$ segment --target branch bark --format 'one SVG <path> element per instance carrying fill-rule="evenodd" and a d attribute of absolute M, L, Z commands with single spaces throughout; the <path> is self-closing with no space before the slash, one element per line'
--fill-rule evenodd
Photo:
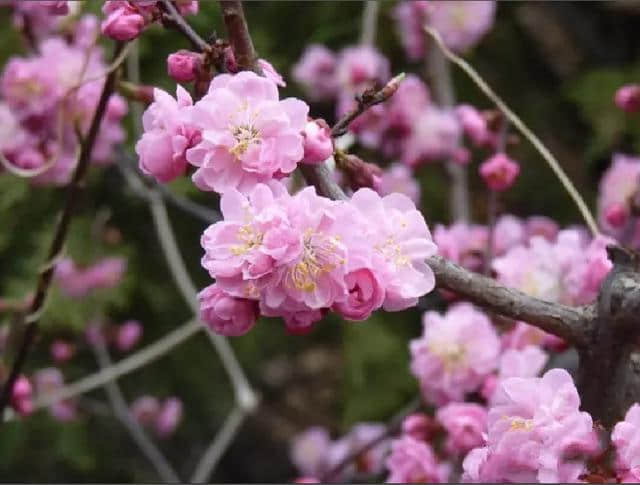
<path fill-rule="evenodd" d="M 67 199 L 58 223 L 46 260 L 40 273 L 34 298 L 25 317 L 26 329 L 8 378 L 4 385 L 0 394 L 0 416 L 2 416 L 11 396 L 15 382 L 23 367 L 37 332 L 39 319 L 42 314 L 51 283 L 57 260 L 62 252 L 79 196 L 82 183 L 87 171 L 99 129 L 105 113 L 107 103 L 114 90 L 117 69 L 111 69 L 107 76 L 88 132 L 82 143 L 77 164 L 67 190 Z M 119 42 L 116 47 L 114 53 L 114 59 L 118 59 L 125 45 Z"/>
<path fill-rule="evenodd" d="M 221 0 L 222 13 L 229 40 L 235 55 L 238 66 L 242 69 L 253 70 L 257 69 L 255 65 L 257 58 L 251 37 L 249 33 L 243 9 L 242 2 L 238 0 Z"/>

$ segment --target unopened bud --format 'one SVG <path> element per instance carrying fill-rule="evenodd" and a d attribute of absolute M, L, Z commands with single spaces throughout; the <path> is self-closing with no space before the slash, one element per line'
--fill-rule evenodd
<path fill-rule="evenodd" d="M 180 50 L 169 55 L 167 59 L 167 67 L 169 75 L 175 80 L 179 82 L 190 82 L 196 79 L 196 77 L 202 63 L 202 57 L 200 54 L 186 50 Z"/>
<path fill-rule="evenodd" d="M 382 169 L 378 166 L 374 164 L 366 162 L 355 155 L 340 153 L 336 155 L 336 163 L 345 175 L 348 183 L 352 190 L 356 190 L 363 187 L 374 188 L 378 187 L 381 181 Z"/>
<path fill-rule="evenodd" d="M 628 113 L 633 113 L 640 110 L 640 85 L 636 84 L 631 84 L 620 87 L 616 92 L 614 99 L 615 103 L 619 108 Z"/>

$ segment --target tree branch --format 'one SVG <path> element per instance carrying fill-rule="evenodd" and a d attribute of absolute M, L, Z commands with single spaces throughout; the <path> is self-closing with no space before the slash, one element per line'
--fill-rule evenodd
<path fill-rule="evenodd" d="M 227 33 L 239 67 L 246 70 L 256 70 L 255 65 L 257 58 L 251 37 L 249 33 L 243 9 L 242 2 L 238 0 L 221 0 L 222 14 Z"/>
<path fill-rule="evenodd" d="M 106 110 L 107 103 L 114 90 L 117 69 L 109 70 L 88 133 L 82 142 L 77 164 L 67 190 L 67 200 L 56 228 L 46 261 L 40 273 L 34 298 L 25 317 L 26 327 L 21 344 L 11 369 L 9 376 L 0 393 L 0 416 L 2 416 L 11 396 L 14 384 L 23 367 L 36 335 L 40 317 L 43 311 L 57 261 L 61 254 L 78 200 L 82 182 L 87 171 L 99 129 Z M 124 47 L 123 43 L 117 43 L 114 53 L 114 59 L 118 59 Z"/>
<path fill-rule="evenodd" d="M 162 19 L 172 25 L 186 37 L 192 44 L 197 51 L 205 53 L 209 53 L 212 49 L 210 45 L 199 36 L 176 9 L 171 1 L 172 0 L 160 0 L 161 4 L 165 10 L 165 14 Z"/>

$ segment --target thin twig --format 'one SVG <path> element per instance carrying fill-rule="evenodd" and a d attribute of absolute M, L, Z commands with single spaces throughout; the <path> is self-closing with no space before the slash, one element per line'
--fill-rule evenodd
<path fill-rule="evenodd" d="M 342 460 L 320 477 L 320 482 L 325 483 L 329 482 L 333 479 L 352 462 L 357 460 L 362 455 L 393 435 L 398 432 L 402 423 L 407 416 L 417 411 L 421 406 L 421 396 L 415 398 L 393 417 L 389 422 L 382 433 L 373 439 L 344 457 Z"/>
<path fill-rule="evenodd" d="M 245 410 L 240 406 L 236 406 L 227 417 L 222 427 L 217 433 L 214 439 L 201 458 L 197 465 L 193 474 L 190 479 L 190 483 L 205 483 L 209 481 L 211 475 L 217 464 L 233 438 L 237 433 L 247 414 Z"/>
<path fill-rule="evenodd" d="M 229 40 L 234 52 L 238 65 L 241 69 L 256 70 L 256 62 L 257 58 L 251 37 L 249 33 L 243 9 L 242 2 L 238 0 L 221 0 L 220 3 L 222 10 L 223 19 L 227 32 Z"/>
<path fill-rule="evenodd" d="M 161 479 L 166 483 L 180 483 L 180 479 L 175 471 L 139 423 L 133 416 L 119 387 L 116 381 L 108 381 L 104 386 L 109 401 L 113 410 L 115 416 L 125 428 L 133 440 L 152 465 Z M 103 341 L 99 339 L 91 346 L 101 369 L 106 369 L 112 367 L 112 362 L 107 349 Z"/>
<path fill-rule="evenodd" d="M 406 75 L 401 73 L 389 81 L 384 87 L 378 90 L 369 90 L 356 98 L 356 106 L 342 117 L 332 128 L 331 133 L 334 138 L 343 135 L 347 132 L 348 127 L 351 122 L 373 106 L 384 102 L 390 98 L 397 91 L 399 84 Z"/>
<path fill-rule="evenodd" d="M 364 6 L 362 20 L 361 38 L 360 41 L 362 45 L 373 45 L 375 42 L 377 28 L 379 5 L 378 0 L 364 0 Z"/>
<path fill-rule="evenodd" d="M 41 270 L 34 298 L 25 319 L 26 327 L 21 344 L 7 380 L 0 395 L 0 416 L 2 416 L 11 396 L 14 384 L 23 367 L 36 335 L 39 320 L 43 311 L 55 268 L 55 263 L 62 251 L 79 196 L 81 184 L 87 171 L 98 132 L 106 109 L 107 103 L 114 89 L 116 74 L 117 70 L 113 70 L 107 76 L 87 135 L 83 140 L 77 164 L 67 190 L 67 200 L 56 228 L 52 243 L 49 250 L 46 262 Z M 125 44 L 118 43 L 114 52 L 114 59 L 118 59 Z"/>
<path fill-rule="evenodd" d="M 593 235 L 598 235 L 599 231 L 596 223 L 585 202 L 554 156 L 550 152 L 542 142 L 525 124 L 506 104 L 481 77 L 473 67 L 461 58 L 449 50 L 443 42 L 438 32 L 429 27 L 425 27 L 426 32 L 433 37 L 446 57 L 454 63 L 466 73 L 486 96 L 493 101 L 496 105 L 509 120 L 532 144 L 551 168 L 573 200 Z"/>
<path fill-rule="evenodd" d="M 34 402 L 34 409 L 40 409 L 51 405 L 59 401 L 68 399 L 86 393 L 103 386 L 108 382 L 115 380 L 155 361 L 202 330 L 202 324 L 194 319 L 188 321 L 155 342 L 127 357 L 107 368 L 78 380 L 58 390 L 37 398 Z"/>
<path fill-rule="evenodd" d="M 164 20 L 168 21 L 189 40 L 196 49 L 201 52 L 208 52 L 211 50 L 211 46 L 198 35 L 189 24 L 185 21 L 183 17 L 176 9 L 170 0 L 160 0 L 163 7 L 164 7 L 166 14 Z"/>

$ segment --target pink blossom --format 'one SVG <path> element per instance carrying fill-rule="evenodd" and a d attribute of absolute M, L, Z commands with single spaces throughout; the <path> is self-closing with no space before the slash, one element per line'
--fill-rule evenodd
<path fill-rule="evenodd" d="M 257 306 L 255 302 L 247 299 L 238 298 L 231 296 L 214 284 L 201 291 L 198 296 L 200 301 L 200 318 L 213 330 L 219 334 L 227 336 L 238 336 L 243 335 L 249 331 L 255 324 L 257 319 Z"/>
<path fill-rule="evenodd" d="M 25 417 L 33 412 L 32 389 L 32 385 L 27 377 L 23 375 L 19 375 L 13 386 L 11 398 L 11 405 L 19 415 Z"/>
<path fill-rule="evenodd" d="M 537 346 L 533 345 L 528 345 L 521 349 L 508 349 L 501 355 L 498 373 L 498 379 L 503 380 L 512 377 L 537 377 L 548 361 L 548 354 Z"/>
<path fill-rule="evenodd" d="M 190 82 L 195 80 L 198 70 L 202 62 L 201 55 L 192 51 L 184 50 L 180 50 L 169 55 L 167 59 L 167 67 L 169 75 L 178 82 Z"/>
<path fill-rule="evenodd" d="M 601 225 L 606 232 L 613 236 L 619 236 L 624 228 L 615 224 L 611 224 L 607 217 L 610 213 L 612 207 L 619 211 L 623 208 L 629 209 L 632 198 L 637 193 L 640 182 L 640 158 L 634 157 L 627 155 L 616 153 L 613 157 L 611 165 L 604 174 L 600 182 L 598 200 L 598 218 Z"/>
<path fill-rule="evenodd" d="M 277 86 L 270 80 L 249 71 L 244 71 L 234 75 L 224 74 L 216 76 L 210 85 L 209 92 L 194 108 L 194 119 L 203 129 L 201 142 L 187 152 L 187 160 L 198 168 L 192 179 L 201 190 L 214 190 L 222 193 L 234 187 L 245 193 L 258 183 L 285 176 L 293 171 L 304 156 L 304 141 L 302 133 L 307 122 L 308 106 L 303 102 L 294 98 L 279 100 Z"/>
<path fill-rule="evenodd" d="M 160 411 L 160 404 L 157 398 L 150 396 L 141 396 L 131 403 L 130 410 L 131 413 L 138 422 L 144 426 L 152 426 L 154 422 L 155 422 Z"/>
<path fill-rule="evenodd" d="M 39 369 L 33 376 L 34 385 L 38 399 L 55 392 L 64 387 L 64 377 L 61 371 L 57 367 Z M 73 421 L 77 416 L 77 407 L 75 401 L 68 399 L 53 403 L 49 408 L 49 412 L 54 419 L 63 422 Z"/>
<path fill-rule="evenodd" d="M 393 441 L 391 445 L 392 452 L 386 461 L 386 466 L 390 473 L 387 479 L 387 483 L 446 483 L 450 470 L 449 466 L 438 463 L 434 452 L 430 445 L 425 442 L 417 440 L 410 436 L 404 436 L 399 439 Z"/>
<path fill-rule="evenodd" d="M 534 236 L 542 236 L 550 242 L 556 241 L 555 240 L 559 231 L 558 224 L 550 218 L 543 216 L 531 216 L 525 220 L 526 236 L 527 240 L 532 238 Z"/>
<path fill-rule="evenodd" d="M 331 440 L 329 434 L 326 429 L 319 427 L 312 427 L 297 435 L 292 442 L 290 452 L 291 460 L 301 474 L 308 476 L 319 476 L 329 469 L 327 461 L 329 448 L 331 444 Z"/>
<path fill-rule="evenodd" d="M 487 375 L 497 368 L 500 345 L 498 337 L 488 317 L 468 303 L 459 303 L 454 305 L 443 315 L 436 312 L 426 312 L 423 317 L 424 331 L 422 337 L 411 341 L 410 348 L 412 358 L 411 371 L 418 378 L 424 398 L 429 402 L 440 405 L 453 401 L 462 401 L 466 393 L 478 390 Z"/>
<path fill-rule="evenodd" d="M 59 339 L 55 339 L 51 344 L 50 348 L 50 352 L 51 356 L 56 363 L 61 363 L 69 361 L 73 357 L 75 353 L 75 346 L 69 342 Z"/>
<path fill-rule="evenodd" d="M 486 120 L 476 108 L 470 105 L 464 104 L 456 107 L 455 112 L 459 120 L 465 135 L 477 146 L 483 146 L 490 140 L 491 134 Z"/>
<path fill-rule="evenodd" d="M 135 147 L 136 152 L 140 158 L 139 163 L 140 168 L 146 175 L 151 175 L 161 182 L 168 182 L 183 174 L 186 169 L 186 153 L 188 149 L 194 146 L 199 142 L 200 134 L 192 119 L 193 110 L 191 97 L 185 89 L 178 85 L 177 90 L 177 100 L 173 98 L 167 93 L 159 89 L 154 89 L 154 102 L 147 109 L 143 115 L 144 134 Z"/>
<path fill-rule="evenodd" d="M 525 224 L 518 218 L 511 215 L 506 214 L 499 217 L 495 225 L 493 233 L 493 251 L 494 255 L 499 256 L 504 254 L 510 249 L 525 242 L 526 234 Z"/>
<path fill-rule="evenodd" d="M 619 476 L 623 475 L 626 480 L 637 476 L 640 466 L 640 404 L 636 403 L 630 407 L 625 416 L 624 420 L 617 423 L 614 428 L 611 436 L 611 440 L 616 450 L 616 454 L 615 469 Z"/>
<path fill-rule="evenodd" d="M 475 271 L 481 271 L 488 240 L 488 231 L 485 226 L 477 225 L 471 225 L 461 222 L 457 222 L 448 227 L 441 225 L 436 225 L 433 235 L 440 254 L 445 258 L 466 268 Z"/>
<path fill-rule="evenodd" d="M 278 86 L 282 87 L 286 87 L 286 83 L 282 77 L 275 69 L 273 65 L 267 61 L 263 59 L 258 59 L 257 62 L 258 67 L 262 70 L 262 74 L 268 79 Z"/>
<path fill-rule="evenodd" d="M 503 349 L 514 349 L 521 350 L 530 345 L 537 346 L 543 346 L 548 349 L 559 350 L 563 347 L 563 340 L 536 327 L 519 320 L 511 330 L 502 334 L 501 339 Z"/>
<path fill-rule="evenodd" d="M 452 110 L 438 108 L 430 105 L 415 121 L 414 127 L 405 144 L 402 156 L 403 162 L 413 167 L 425 161 L 430 161 L 450 156 L 456 151 L 462 132 L 461 126 Z"/>
<path fill-rule="evenodd" d="M 476 44 L 493 26 L 496 7 L 496 2 L 487 0 L 477 0 L 473 2 L 463 1 L 430 2 L 430 9 L 428 15 L 428 24 L 440 33 L 444 42 L 450 49 L 460 52 L 468 50 Z"/>
<path fill-rule="evenodd" d="M 155 424 L 155 432 L 161 437 L 167 437 L 173 433 L 181 421 L 183 413 L 183 407 L 182 402 L 179 398 L 171 397 L 165 400 L 158 413 Z"/>
<path fill-rule="evenodd" d="M 478 482 L 575 482 L 585 470 L 584 462 L 579 455 L 589 455 L 597 451 L 598 443 L 592 420 L 588 413 L 579 411 L 580 399 L 570 375 L 564 369 L 552 369 L 540 378 L 510 378 L 502 382 L 488 416 L 488 434 L 486 447 L 473 449 L 462 464 L 466 474 L 462 480 Z"/>
<path fill-rule="evenodd" d="M 343 90 L 353 94 L 360 93 L 367 87 L 370 87 L 376 83 L 383 84 L 389 80 L 390 76 L 390 71 L 389 62 L 378 50 L 371 46 L 367 45 L 359 45 L 344 48 L 338 55 L 336 66 L 336 77 L 340 86 Z"/>
<path fill-rule="evenodd" d="M 519 165 L 503 153 L 497 153 L 481 164 L 479 171 L 485 182 L 491 190 L 498 191 L 504 191 L 512 186 L 520 171 Z"/>
<path fill-rule="evenodd" d="M 486 432 L 487 411 L 483 406 L 473 403 L 451 403 L 438 409 L 436 413 L 436 418 L 446 431 L 447 435 L 445 446 L 448 452 L 453 455 L 464 455 L 473 448 L 484 445 L 484 440 L 483 436 Z"/>
<path fill-rule="evenodd" d="M 351 198 L 350 205 L 357 209 L 362 218 L 359 236 L 365 239 L 358 244 L 368 243 L 373 246 L 372 267 L 379 275 L 381 281 L 386 284 L 385 311 L 395 311 L 407 308 L 416 304 L 418 298 L 433 290 L 435 283 L 435 278 L 431 269 L 426 265 L 425 260 L 437 252 L 437 248 L 431 238 L 430 232 L 422 215 L 409 198 L 401 194 L 395 193 L 382 197 L 372 190 L 364 188 L 357 191 Z"/>
<path fill-rule="evenodd" d="M 393 16 L 396 23 L 396 28 L 401 38 L 403 46 L 409 59 L 415 61 L 424 58 L 426 51 L 426 35 L 423 28 L 427 18 L 428 14 L 432 8 L 432 2 L 421 0 L 399 2 L 393 11 Z"/>
<path fill-rule="evenodd" d="M 360 450 L 366 445 L 385 434 L 387 428 L 384 424 L 364 422 L 356 424 L 347 435 L 333 442 L 329 450 L 328 457 L 329 469 L 333 469 L 339 463 L 356 450 Z M 358 459 L 347 466 L 334 479 L 341 482 L 349 481 L 358 477 L 376 475 L 383 471 L 385 464 L 384 460 L 390 448 L 390 443 L 388 439 L 384 439 L 365 452 L 359 455 Z"/>
<path fill-rule="evenodd" d="M 117 285 L 120 281 L 126 268 L 126 262 L 123 258 L 115 257 L 105 258 L 84 269 L 77 268 L 73 260 L 66 258 L 58 262 L 54 275 L 63 290 L 68 296 L 76 298 L 83 296 L 89 292 L 98 289 L 106 289 Z"/>
<path fill-rule="evenodd" d="M 609 259 L 606 250 L 607 245 L 616 245 L 616 241 L 606 236 L 597 235 L 589 244 L 580 255 L 576 262 L 572 265 L 569 271 L 564 277 L 564 284 L 570 299 L 574 304 L 579 305 L 588 304 L 594 302 L 597 297 L 602 283 L 614 265 Z"/>
<path fill-rule="evenodd" d="M 370 316 L 372 312 L 381 307 L 385 299 L 385 289 L 377 274 L 372 269 L 366 268 L 359 268 L 345 275 L 345 280 L 349 294 L 345 300 L 334 304 L 333 309 L 345 318 L 349 320 L 365 320 Z"/>
<path fill-rule="evenodd" d="M 377 190 L 380 195 L 388 195 L 392 193 L 400 193 L 410 198 L 415 204 L 419 204 L 420 198 L 420 186 L 414 177 L 410 169 L 405 165 L 399 163 L 395 163 L 385 170 L 380 178 L 380 183 Z"/>
<path fill-rule="evenodd" d="M 312 164 L 320 163 L 332 156 L 334 149 L 333 140 L 330 128 L 324 120 L 320 119 L 318 120 L 312 120 L 306 123 L 304 130 L 302 134 L 304 138 L 304 154 L 303 163 Z"/>
<path fill-rule="evenodd" d="M 637 112 L 640 108 L 640 85 L 634 84 L 628 84 L 621 87 L 616 91 L 614 99 L 616 106 L 626 112 L 631 113 Z"/>
<path fill-rule="evenodd" d="M 142 325 L 137 320 L 128 320 L 118 327 L 115 340 L 116 342 L 116 346 L 121 352 L 126 352 L 132 349 L 138 342 L 142 336 Z"/>
<path fill-rule="evenodd" d="M 312 44 L 306 48 L 297 64 L 293 67 L 292 74 L 293 78 L 304 87 L 308 95 L 311 100 L 322 100 L 331 98 L 335 95 L 337 87 L 337 82 L 335 77 L 336 61 L 336 56 L 328 49 L 322 45 Z"/>
<path fill-rule="evenodd" d="M 429 441 L 436 430 L 437 425 L 431 417 L 423 413 L 414 413 L 407 416 L 402 423 L 402 434 L 410 436 L 419 441 Z"/>
<path fill-rule="evenodd" d="M 107 1 L 103 7 L 103 12 L 109 16 L 102 22 L 101 30 L 104 35 L 119 41 L 128 41 L 137 37 L 142 31 L 147 24 L 147 20 L 131 2 L 123 2 Z M 118 8 L 114 8 L 114 4 L 118 4 Z"/>

